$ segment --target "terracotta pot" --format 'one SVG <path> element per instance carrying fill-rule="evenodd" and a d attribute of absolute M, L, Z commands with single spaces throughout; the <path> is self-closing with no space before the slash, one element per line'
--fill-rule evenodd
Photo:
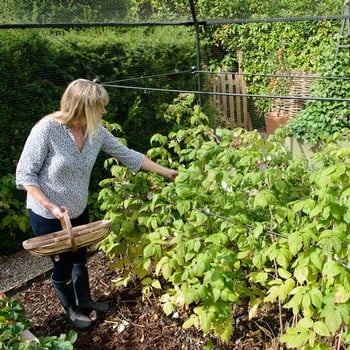
<path fill-rule="evenodd" d="M 283 113 L 273 111 L 275 112 L 269 112 L 265 113 L 265 117 L 266 131 L 269 134 L 273 134 L 277 128 L 285 126 L 287 123 L 287 115 Z"/>

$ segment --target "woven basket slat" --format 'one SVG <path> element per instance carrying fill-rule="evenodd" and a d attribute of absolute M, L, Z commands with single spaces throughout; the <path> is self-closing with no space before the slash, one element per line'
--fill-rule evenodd
<path fill-rule="evenodd" d="M 290 86 L 288 93 L 289 97 L 290 96 L 306 97 L 310 95 L 310 90 L 313 80 L 312 73 L 296 71 L 294 73 L 296 76 L 291 79 Z M 289 98 L 291 99 L 280 99 L 278 98 L 274 101 L 272 110 L 275 111 L 283 112 L 288 115 L 288 118 L 293 118 L 300 113 L 300 111 L 304 109 L 306 105 L 306 100 Z"/>

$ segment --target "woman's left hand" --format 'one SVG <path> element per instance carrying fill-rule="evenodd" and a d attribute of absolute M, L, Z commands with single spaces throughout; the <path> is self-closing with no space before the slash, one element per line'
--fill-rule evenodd
<path fill-rule="evenodd" d="M 160 175 L 165 177 L 171 180 L 175 180 L 176 176 L 178 175 L 178 171 L 173 169 L 170 169 L 166 167 L 160 165 L 154 162 L 147 157 L 145 156 L 141 165 L 141 169 L 145 171 L 153 171 L 159 174 Z"/>
<path fill-rule="evenodd" d="M 174 181 L 178 174 L 178 171 L 173 169 L 169 169 L 168 174 L 165 176 L 169 179 L 173 181 Z"/>

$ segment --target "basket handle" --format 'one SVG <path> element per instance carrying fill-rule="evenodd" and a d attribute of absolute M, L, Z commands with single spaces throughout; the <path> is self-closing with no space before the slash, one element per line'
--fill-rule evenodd
<path fill-rule="evenodd" d="M 65 212 L 63 213 L 63 217 L 61 220 L 61 225 L 63 229 L 68 231 L 69 237 L 71 241 L 71 246 L 72 246 L 71 250 L 72 252 L 76 252 L 77 250 L 77 246 L 73 229 L 72 228 L 71 222 L 67 212 Z"/>

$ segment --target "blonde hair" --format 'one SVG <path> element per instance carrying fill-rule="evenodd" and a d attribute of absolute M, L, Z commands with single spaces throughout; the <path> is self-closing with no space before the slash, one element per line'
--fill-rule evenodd
<path fill-rule="evenodd" d="M 86 79 L 77 79 L 70 83 L 62 96 L 60 104 L 60 111 L 56 112 L 51 115 L 54 119 L 61 123 L 65 124 L 69 126 L 77 122 L 83 121 L 85 123 L 89 138 L 90 141 L 97 130 L 102 118 L 102 110 L 109 102 L 109 95 L 103 86 L 99 84 Z"/>

